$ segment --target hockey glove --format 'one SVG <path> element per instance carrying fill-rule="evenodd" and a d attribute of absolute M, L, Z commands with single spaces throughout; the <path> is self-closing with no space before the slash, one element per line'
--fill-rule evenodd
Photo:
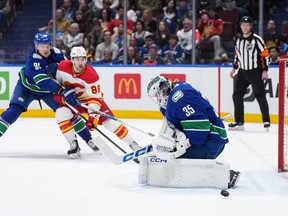
<path fill-rule="evenodd" d="M 75 91 L 74 89 L 66 88 L 61 88 L 58 93 L 59 94 L 64 97 L 64 99 L 69 105 L 76 106 L 80 106 L 81 104 L 77 98 L 76 93 L 75 95 Z"/>
<path fill-rule="evenodd" d="M 58 63 L 51 63 L 47 65 L 46 68 L 47 74 L 51 77 L 55 77 L 56 76 L 56 72 L 58 67 Z"/>
<path fill-rule="evenodd" d="M 156 154 L 162 152 L 168 153 L 169 152 L 173 152 L 176 146 L 176 142 L 175 139 L 170 136 L 168 136 L 165 134 L 161 134 L 156 137 L 152 139 L 152 142 L 153 150 Z"/>
<path fill-rule="evenodd" d="M 165 160 L 174 159 L 178 158 L 186 152 L 186 149 L 190 147 L 189 139 L 187 138 L 186 137 L 184 133 L 178 130 L 175 130 L 176 134 L 175 133 L 176 138 L 171 137 L 166 135 L 167 134 L 161 134 L 158 136 L 152 139 L 152 142 L 153 150 L 158 158 L 165 159 Z"/>
<path fill-rule="evenodd" d="M 96 130 L 94 129 L 98 126 L 98 122 L 99 120 L 97 116 L 94 115 L 96 114 L 90 114 L 87 122 L 86 123 L 86 127 L 91 131 Z"/>
<path fill-rule="evenodd" d="M 189 137 L 188 139 L 185 134 L 181 131 L 177 129 L 175 131 L 175 137 L 177 146 L 180 146 L 186 149 L 188 149 L 191 145 L 189 141 Z"/>

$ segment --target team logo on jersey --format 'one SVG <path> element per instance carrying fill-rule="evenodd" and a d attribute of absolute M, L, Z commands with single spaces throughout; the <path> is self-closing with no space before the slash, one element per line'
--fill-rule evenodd
<path fill-rule="evenodd" d="M 182 98 L 184 94 L 183 93 L 183 92 L 179 90 L 173 94 L 172 99 L 175 103 L 176 102 L 181 98 Z"/>
<path fill-rule="evenodd" d="M 114 77 L 114 92 L 115 98 L 135 99 L 139 99 L 141 96 L 141 78 L 140 74 L 115 74 Z"/>

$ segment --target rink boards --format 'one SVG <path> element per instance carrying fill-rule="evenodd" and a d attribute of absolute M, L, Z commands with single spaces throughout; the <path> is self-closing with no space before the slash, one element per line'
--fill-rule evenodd
<path fill-rule="evenodd" d="M 229 74 L 231 70 L 231 66 L 224 66 L 220 67 L 214 66 L 200 65 L 202 66 L 185 66 L 181 67 L 169 66 L 110 66 L 94 67 L 100 75 L 100 82 L 106 101 L 110 107 L 119 118 L 161 118 L 157 107 L 148 97 L 146 91 L 147 83 L 155 76 L 161 74 L 166 76 L 175 81 L 179 80 L 187 82 L 191 84 L 198 89 L 208 98 L 210 102 L 221 115 L 225 115 L 234 111 L 232 99 L 233 85 L 233 79 L 230 78 Z M 9 101 L 13 92 L 14 87 L 18 79 L 18 72 L 22 66 L 16 65 L 4 65 L 0 67 L 0 113 L 9 105 Z M 272 122 L 277 123 L 278 103 L 278 67 L 269 68 L 269 78 L 265 83 L 271 118 Z M 261 122 L 261 117 L 259 107 L 250 88 L 248 88 L 245 98 L 245 115 L 246 121 L 257 122 Z M 54 117 L 53 112 L 43 103 L 43 110 L 41 110 L 38 102 L 34 101 L 30 106 L 28 111 L 22 116 L 33 117 Z"/>

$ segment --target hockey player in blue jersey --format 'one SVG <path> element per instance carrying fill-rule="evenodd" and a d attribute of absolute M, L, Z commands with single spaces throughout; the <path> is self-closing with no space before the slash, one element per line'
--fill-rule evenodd
<path fill-rule="evenodd" d="M 228 140 L 227 134 L 223 122 L 207 99 L 198 91 L 191 86 L 189 83 L 179 82 L 172 83 L 168 78 L 161 76 L 156 76 L 149 84 L 147 90 L 149 95 L 156 103 L 160 105 L 160 110 L 162 114 L 167 122 L 167 127 L 170 127 L 175 134 L 171 134 L 177 136 L 178 132 L 187 142 L 186 150 L 182 150 L 183 155 L 177 155 L 177 157 L 199 159 L 215 159 L 223 150 Z"/>
<path fill-rule="evenodd" d="M 40 102 L 42 100 L 54 111 L 58 108 L 59 104 L 53 100 L 54 94 L 59 94 L 63 96 L 67 102 L 76 106 L 78 103 L 74 89 L 65 89 L 48 75 L 56 72 L 59 62 L 65 59 L 63 53 L 58 49 L 51 46 L 51 37 L 45 33 L 37 33 L 34 38 L 35 47 L 30 53 L 23 68 L 19 71 L 19 79 L 14 89 L 14 91 L 8 107 L 0 116 L 0 137 L 7 131 L 8 127 L 16 121 L 22 112 L 27 111 L 28 107 L 32 101 L 36 100 Z"/>
<path fill-rule="evenodd" d="M 228 141 L 228 139 L 225 127 L 221 119 L 217 114 L 213 107 L 203 95 L 189 84 L 184 82 L 172 82 L 167 78 L 163 76 L 157 76 L 152 79 L 147 88 L 147 92 L 149 97 L 160 106 L 160 110 L 164 118 L 159 135 L 152 139 L 153 150 L 157 157 L 167 159 L 185 158 L 192 159 L 215 159 L 220 155 Z M 231 177 L 232 179 L 235 173 L 236 178 L 240 173 L 232 171 Z"/>

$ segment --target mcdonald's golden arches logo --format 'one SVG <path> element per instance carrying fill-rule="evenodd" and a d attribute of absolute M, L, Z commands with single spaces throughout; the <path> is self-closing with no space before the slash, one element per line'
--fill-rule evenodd
<path fill-rule="evenodd" d="M 141 96 L 141 78 L 140 74 L 115 74 L 114 77 L 114 94 L 115 98 L 135 99 L 139 99 Z"/>

